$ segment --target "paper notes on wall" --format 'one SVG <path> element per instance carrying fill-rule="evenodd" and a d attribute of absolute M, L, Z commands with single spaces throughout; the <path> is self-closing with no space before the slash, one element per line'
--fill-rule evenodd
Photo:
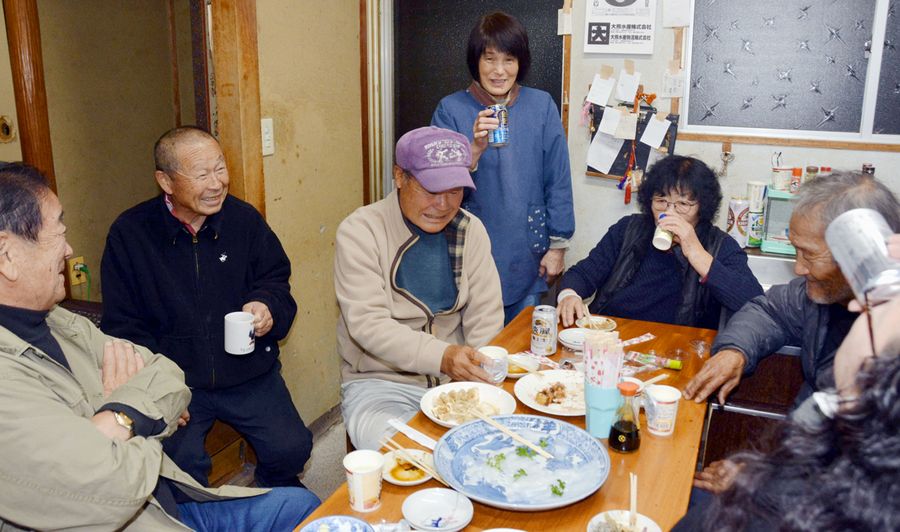
<path fill-rule="evenodd" d="M 587 164 L 591 167 L 602 173 L 608 173 L 611 169 L 624 142 L 623 140 L 604 134 L 598 132 L 593 138 L 588 150 L 587 157 Z"/>
<path fill-rule="evenodd" d="M 635 139 L 638 117 L 638 113 L 623 112 L 615 130 L 614 137 L 620 139 L 631 140 Z"/>
<path fill-rule="evenodd" d="M 571 10 L 559 9 L 558 12 L 558 22 L 557 35 L 572 35 L 572 19 Z"/>
<path fill-rule="evenodd" d="M 684 94 L 684 84 L 685 80 L 684 75 L 684 71 L 676 66 L 674 69 L 670 68 L 664 73 L 662 91 L 660 96 L 666 98 L 681 98 Z"/>
<path fill-rule="evenodd" d="M 604 133 L 608 135 L 615 135 L 622 113 L 618 108 L 605 108 L 598 128 L 599 133 Z"/>
<path fill-rule="evenodd" d="M 611 94 L 616 83 L 616 80 L 612 78 L 606 79 L 602 78 L 600 74 L 595 74 L 587 99 L 592 103 L 603 106 L 607 105 Z"/>
<path fill-rule="evenodd" d="M 634 100 L 639 85 L 641 76 L 640 72 L 631 72 L 623 71 L 620 74 L 616 87 L 615 95 L 618 100 L 630 102 Z"/>
<path fill-rule="evenodd" d="M 663 7 L 663 27 L 671 28 L 676 27 L 685 27 L 690 26 L 690 0 L 664 0 Z"/>
<path fill-rule="evenodd" d="M 658 119 L 654 114 L 654 118 L 647 120 L 643 134 L 640 139 L 641 142 L 655 149 L 660 147 L 671 124 L 667 119 Z"/>

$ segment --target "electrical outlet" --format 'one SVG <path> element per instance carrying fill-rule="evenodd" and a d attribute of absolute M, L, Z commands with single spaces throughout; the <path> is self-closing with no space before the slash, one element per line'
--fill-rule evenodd
<path fill-rule="evenodd" d="M 73 257 L 74 258 L 67 259 L 67 278 L 70 286 L 76 286 L 85 282 L 86 282 L 86 275 L 84 272 L 76 270 L 74 266 L 85 263 L 83 256 Z"/>

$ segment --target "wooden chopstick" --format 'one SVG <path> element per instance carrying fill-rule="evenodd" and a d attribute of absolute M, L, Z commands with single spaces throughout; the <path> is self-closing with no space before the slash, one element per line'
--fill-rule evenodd
<path fill-rule="evenodd" d="M 417 459 L 409 453 L 401 445 L 391 438 L 388 437 L 381 443 L 387 448 L 396 452 L 404 459 L 427 473 L 436 480 L 445 486 L 450 487 L 441 477 L 436 471 L 422 461 Z"/>
<path fill-rule="evenodd" d="M 668 374 L 661 374 L 645 381 L 644 381 L 642 386 L 645 387 L 668 378 Z"/>
<path fill-rule="evenodd" d="M 632 472 L 629 473 L 630 479 L 630 499 L 629 522 L 629 526 L 632 530 L 636 527 L 637 515 L 637 475 Z"/>
<path fill-rule="evenodd" d="M 600 330 L 600 323 L 595 324 L 593 320 L 588 306 L 586 303 L 582 302 L 583 311 L 585 315 L 587 326 L 586 328 L 594 330 Z"/>
<path fill-rule="evenodd" d="M 511 430 L 475 409 L 471 409 L 469 412 L 498 430 L 509 436 L 514 440 L 528 447 L 540 455 L 550 460 L 554 459 L 553 455 L 542 448 L 534 444 L 515 432 Z"/>

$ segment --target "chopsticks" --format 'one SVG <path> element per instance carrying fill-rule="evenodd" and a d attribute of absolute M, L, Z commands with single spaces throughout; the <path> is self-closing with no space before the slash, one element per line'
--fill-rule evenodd
<path fill-rule="evenodd" d="M 450 487 L 440 476 L 435 470 L 406 451 L 401 445 L 391 438 L 389 436 L 380 442 L 384 445 L 383 446 L 398 453 L 403 459 L 411 463 L 428 474 L 446 487 Z"/>
<path fill-rule="evenodd" d="M 593 319 L 588 306 L 586 303 L 582 302 L 582 306 L 584 314 L 586 318 L 586 324 L 587 324 L 585 328 L 593 330 L 602 330 L 600 323 L 595 323 Z"/>
<path fill-rule="evenodd" d="M 637 521 L 637 475 L 633 473 L 629 473 L 630 481 L 630 499 L 629 522 L 629 526 L 632 530 L 636 527 Z"/>
<path fill-rule="evenodd" d="M 523 437 L 475 409 L 472 409 L 468 412 L 510 437 L 514 440 L 528 447 L 540 455 L 550 460 L 554 459 L 553 455 L 542 448 L 534 444 Z"/>
<path fill-rule="evenodd" d="M 661 374 L 645 381 L 644 380 L 642 387 L 646 387 L 647 386 L 663 380 L 667 378 L 669 376 L 666 374 Z"/>

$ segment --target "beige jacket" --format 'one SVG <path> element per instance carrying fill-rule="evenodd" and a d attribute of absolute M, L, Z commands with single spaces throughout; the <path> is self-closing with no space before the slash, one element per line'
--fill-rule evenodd
<path fill-rule="evenodd" d="M 44 353 L 0 326 L 0 530 L 23 528 L 82 530 L 186 530 L 184 526 L 166 514 L 151 495 L 160 475 L 178 482 L 181 489 L 196 500 L 215 500 L 231 496 L 251 496 L 267 491 L 233 487 L 205 490 L 162 453 L 161 439 L 174 431 L 178 417 L 191 398 L 180 369 L 168 359 L 138 346 L 146 367 L 104 399 L 100 373 L 104 342 L 110 339 L 88 321 L 57 306 L 46 318 L 71 367 L 71 373 Z M 153 419 L 164 419 L 168 425 L 164 433 L 150 438 L 134 437 L 125 443 L 105 438 L 89 421 L 99 407 L 110 402 L 124 403 Z"/>
<path fill-rule="evenodd" d="M 407 226 L 400 209 L 398 196 L 395 190 L 381 201 L 359 208 L 342 222 L 337 231 L 334 273 L 336 292 L 340 310 L 337 327 L 337 349 L 342 358 L 342 382 L 372 378 L 431 387 L 449 379 L 439 371 L 444 351 L 451 344 L 479 347 L 491 341 L 503 328 L 503 310 L 499 278 L 490 250 L 490 242 L 484 226 L 477 217 L 461 209 L 447 228 L 451 252 L 458 292 L 457 301 L 450 310 L 434 315 L 420 300 L 396 285 L 396 274 L 405 252 L 418 238 Z"/>

